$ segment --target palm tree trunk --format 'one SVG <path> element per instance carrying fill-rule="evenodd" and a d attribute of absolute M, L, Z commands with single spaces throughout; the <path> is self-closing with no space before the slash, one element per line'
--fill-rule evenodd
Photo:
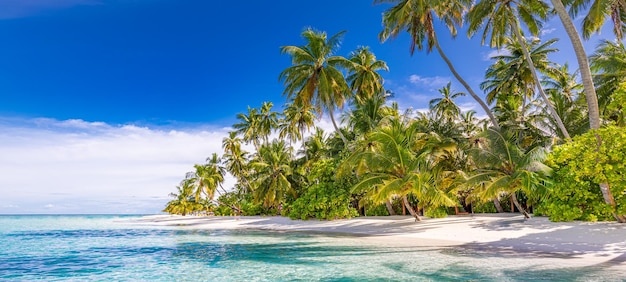
<path fill-rule="evenodd" d="M 407 198 L 405 194 L 402 198 L 403 203 L 406 208 L 409 212 L 415 219 L 417 221 L 421 221 L 421 219 L 419 216 L 412 207 L 409 203 Z"/>
<path fill-rule="evenodd" d="M 599 107 L 591 72 L 588 61 L 587 56 L 581 41 L 580 36 L 566 10 L 561 0 L 551 0 L 552 4 L 560 19 L 569 37 L 575 52 L 584 89 L 585 97 L 587 103 L 590 126 L 590 129 L 599 129 L 600 127 Z M 609 188 L 610 187 L 608 183 L 602 183 L 599 185 L 605 202 L 610 205 L 615 209 L 616 205 L 614 198 Z M 626 223 L 626 217 L 623 215 L 619 215 L 614 212 L 614 216 L 618 222 Z M 602 138 L 596 133 L 597 147 L 597 151 L 602 143 Z"/>
<path fill-rule="evenodd" d="M 498 213 L 504 213 L 504 211 L 500 203 L 500 202 L 496 196 L 494 199 L 493 197 L 493 202 L 496 209 Z"/>
<path fill-rule="evenodd" d="M 526 210 L 521 206 L 516 197 L 516 195 L 515 193 L 511 193 L 511 198 L 514 204 L 520 212 L 521 213 L 523 214 L 526 219 L 530 219 L 530 216 Z"/>
<path fill-rule="evenodd" d="M 557 125 L 565 138 L 567 140 L 571 139 L 571 138 L 560 117 L 554 108 L 554 107 L 544 91 L 538 76 L 531 57 L 520 31 L 519 24 L 517 21 L 511 22 L 511 28 L 513 31 L 517 41 L 521 48 L 524 55 L 526 61 L 529 67 L 537 88 L 540 95 L 544 100 L 549 111 L 557 123 Z"/>
<path fill-rule="evenodd" d="M 300 128 L 301 136 L 300 136 L 301 138 L 300 139 L 302 143 L 302 146 L 305 157 L 305 161 L 308 163 L 309 160 L 308 155 L 306 148 L 306 145 L 304 137 L 304 128 Z"/>
<path fill-rule="evenodd" d="M 588 107 L 588 112 L 591 130 L 600 128 L 599 107 L 591 72 L 586 54 L 579 34 L 561 0 L 551 0 L 552 4 L 560 19 L 569 37 L 575 52 L 584 89 L 585 97 Z"/>
<path fill-rule="evenodd" d="M 396 215 L 391 202 L 390 200 L 387 200 L 385 203 L 387 209 L 389 213 L 389 215 Z"/>
<path fill-rule="evenodd" d="M 337 125 L 333 115 L 332 110 L 329 110 L 329 115 L 332 123 L 336 131 L 342 140 L 345 146 L 347 147 L 348 143 L 347 140 L 341 132 Z"/>
<path fill-rule="evenodd" d="M 492 123 L 495 128 L 499 130 L 499 125 L 495 117 L 489 108 L 483 100 L 478 96 L 476 94 L 469 85 L 458 73 L 447 56 L 445 54 L 441 48 L 439 44 L 435 33 L 433 37 L 434 39 L 434 44 L 438 52 L 442 59 L 443 59 L 454 76 L 464 87 L 476 102 L 478 102 L 481 107 L 488 116 Z"/>

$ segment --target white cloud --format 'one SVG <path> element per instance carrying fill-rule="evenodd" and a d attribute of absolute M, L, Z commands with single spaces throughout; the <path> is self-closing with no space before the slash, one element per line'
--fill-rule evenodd
<path fill-rule="evenodd" d="M 437 76 L 429 77 L 425 77 L 413 74 L 409 76 L 409 80 L 411 84 L 421 87 L 433 88 L 437 89 L 445 86 L 449 81 L 450 83 L 450 78 L 446 77 Z"/>
<path fill-rule="evenodd" d="M 540 31 L 540 36 L 543 36 L 548 35 L 554 32 L 555 30 L 556 32 L 556 28 L 545 28 Z"/>
<path fill-rule="evenodd" d="M 483 61 L 488 61 L 492 60 L 493 57 L 501 56 L 510 55 L 510 54 L 509 50 L 505 49 L 494 49 L 489 52 L 483 55 Z"/>
<path fill-rule="evenodd" d="M 221 141 L 227 134 L 228 129 L 223 128 L 213 129 L 163 129 L 124 125 L 120 126 L 79 120 L 27 119 L 6 119 L 0 119 L 0 170 L 3 175 L 0 179 L 0 213 L 32 213 L 43 212 L 76 213 L 116 213 L 127 211 L 138 213 L 154 213 L 160 211 L 168 199 L 168 195 L 195 163 L 203 163 L 212 152 L 221 153 Z M 230 178 L 226 185 L 232 185 Z"/>
<path fill-rule="evenodd" d="M 98 5 L 102 3 L 97 0 L 2 0 L 0 3 L 0 19 L 8 19 L 26 17 L 40 13 L 44 11 L 68 8 L 81 5 Z"/>

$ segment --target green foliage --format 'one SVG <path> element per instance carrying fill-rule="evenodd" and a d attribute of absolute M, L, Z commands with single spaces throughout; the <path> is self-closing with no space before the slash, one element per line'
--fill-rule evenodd
<path fill-rule="evenodd" d="M 472 208 L 474 213 L 496 213 L 497 211 L 493 202 L 487 202 L 483 203 L 479 202 L 474 202 Z"/>
<path fill-rule="evenodd" d="M 440 206 L 440 207 L 425 209 L 424 215 L 431 218 L 444 218 L 448 216 L 448 208 L 446 207 Z"/>
<path fill-rule="evenodd" d="M 388 216 L 389 214 L 385 204 L 380 204 L 376 205 L 372 202 L 364 205 L 365 211 L 365 215 L 368 216 Z"/>
<path fill-rule="evenodd" d="M 599 183 L 608 183 L 617 205 L 615 212 L 619 214 L 626 214 L 626 180 L 624 176 L 626 169 L 626 131 L 618 127 L 610 126 L 583 134 L 574 138 L 572 142 L 556 147 L 546 162 L 554 169 L 553 182 L 549 195 L 540 207 L 539 211 L 546 214 L 554 221 L 585 220 L 589 221 L 602 220 L 613 220 L 611 207 L 605 203 L 599 188 Z M 600 148 L 596 150 L 597 144 L 596 133 L 603 139 Z"/>
<path fill-rule="evenodd" d="M 336 162 L 332 160 L 320 160 L 312 165 L 311 172 L 309 178 L 310 182 L 314 183 L 301 197 L 296 200 L 288 207 L 285 208 L 289 210 L 289 217 L 293 219 L 303 219 L 316 218 L 322 220 L 345 218 L 353 217 L 358 215 L 357 211 L 350 206 L 351 199 L 351 195 L 349 191 L 350 185 L 346 179 L 335 179 Z"/>

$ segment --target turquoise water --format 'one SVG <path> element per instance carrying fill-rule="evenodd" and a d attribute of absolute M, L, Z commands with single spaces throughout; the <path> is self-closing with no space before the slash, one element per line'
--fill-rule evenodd
<path fill-rule="evenodd" d="M 247 231 L 200 231 L 176 227 L 160 227 L 140 225 L 131 220 L 138 216 L 0 216 L 0 281 L 56 281 L 60 280 L 83 281 L 322 281 L 527 281 L 535 280 L 572 281 L 622 281 L 626 274 L 623 270 L 613 265 L 600 265 L 577 268 L 558 265 L 560 260 L 523 257 L 510 257 L 490 255 L 461 248 L 431 248 L 401 247 L 368 241 L 363 238 L 314 234 Z"/>

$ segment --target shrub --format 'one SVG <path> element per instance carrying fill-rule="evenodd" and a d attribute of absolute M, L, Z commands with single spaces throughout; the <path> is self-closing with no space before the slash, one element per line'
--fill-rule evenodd
<path fill-rule="evenodd" d="M 623 128 L 609 126 L 601 129 L 592 131 L 576 137 L 570 142 L 556 147 L 547 160 L 547 164 L 553 168 L 553 183 L 550 188 L 549 195 L 538 208 L 539 212 L 548 215 L 552 221 L 560 221 L 583 220 L 589 221 L 604 220 L 614 220 L 612 213 L 626 214 L 626 180 L 624 176 L 626 169 L 626 132 Z M 599 188 L 599 183 L 609 183 L 611 192 L 615 199 L 617 205 L 615 210 L 609 205 L 605 203 Z M 597 146 L 595 133 L 602 137 L 602 144 L 597 151 Z"/>
<path fill-rule="evenodd" d="M 330 160 L 322 160 L 315 163 L 312 168 L 309 178 L 309 182 L 316 183 L 311 186 L 297 199 L 289 206 L 289 217 L 295 219 L 304 219 L 314 218 L 322 220 L 328 220 L 353 217 L 358 215 L 357 211 L 350 206 L 351 198 L 349 181 L 346 179 L 335 179 L 336 162 Z"/>

